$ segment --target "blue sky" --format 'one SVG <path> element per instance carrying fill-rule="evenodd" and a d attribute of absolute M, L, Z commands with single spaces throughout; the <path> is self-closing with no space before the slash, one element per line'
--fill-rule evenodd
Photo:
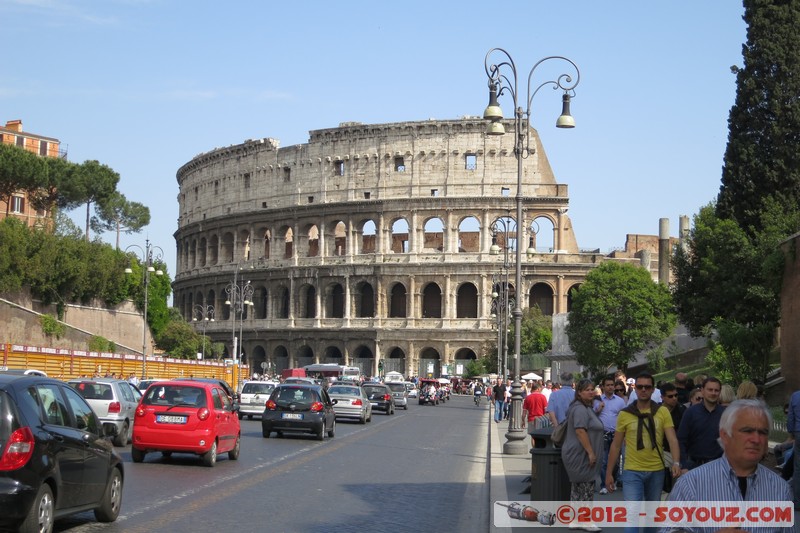
<path fill-rule="evenodd" d="M 491 47 L 505 47 L 516 62 L 522 85 L 535 62 L 548 55 L 566 55 L 581 67 L 581 80 L 571 107 L 578 128 L 560 131 L 553 126 L 561 108 L 558 92 L 542 91 L 533 101 L 533 125 L 539 132 L 558 182 L 570 185 L 570 215 L 580 248 L 607 251 L 624 246 L 626 233 L 658 234 L 659 218 L 670 218 L 670 235 L 677 236 L 679 215 L 692 215 L 718 195 L 729 111 L 735 96 L 735 78 L 729 67 L 741 64 L 746 33 L 741 2 L 701 0 L 642 1 L 546 0 L 491 2 L 376 1 L 308 2 L 135 0 L 0 0 L 5 51 L 0 60 L 0 122 L 21 118 L 25 131 L 58 138 L 74 163 L 94 158 L 119 172 L 121 193 L 150 207 L 153 222 L 139 235 L 123 236 L 123 246 L 144 243 L 146 237 L 164 250 L 170 275 L 175 274 L 175 234 L 178 214 L 176 170 L 197 154 L 253 138 L 273 137 L 283 146 L 307 142 L 309 130 L 334 127 L 349 120 L 370 123 L 453 118 L 481 114 L 487 102 L 484 56 Z M 509 99 L 500 99 L 507 116 L 513 108 Z M 83 224 L 80 209 L 73 216 Z"/>

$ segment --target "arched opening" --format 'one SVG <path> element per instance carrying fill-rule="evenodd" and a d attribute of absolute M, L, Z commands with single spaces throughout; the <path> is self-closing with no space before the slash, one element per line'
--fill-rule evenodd
<path fill-rule="evenodd" d="M 253 316 L 257 319 L 263 319 L 267 318 L 268 302 L 268 292 L 265 286 L 259 285 L 254 289 L 253 304 Z"/>
<path fill-rule="evenodd" d="M 343 221 L 338 221 L 334 226 L 332 238 L 328 238 L 332 247 L 330 253 L 331 256 L 344 256 L 347 252 L 347 235 L 346 226 Z"/>
<path fill-rule="evenodd" d="M 312 349 L 307 345 L 302 345 L 297 349 L 296 354 L 296 367 L 301 367 L 315 363 L 314 362 L 314 353 Z"/>
<path fill-rule="evenodd" d="M 375 364 L 375 358 L 372 349 L 365 345 L 359 345 L 352 353 L 353 355 L 351 359 L 351 366 L 356 366 L 360 368 L 362 374 L 369 376 L 377 375 L 378 370 Z"/>
<path fill-rule="evenodd" d="M 384 371 L 387 372 L 393 371 L 394 372 L 399 372 L 405 375 L 406 369 L 406 354 L 401 348 L 395 347 L 388 353 L 388 357 L 384 361 Z"/>
<path fill-rule="evenodd" d="M 209 265 L 217 265 L 219 262 L 219 239 L 217 235 L 213 235 L 210 239 L 209 252 Z"/>
<path fill-rule="evenodd" d="M 459 225 L 458 248 L 458 252 L 480 252 L 480 225 L 478 219 L 473 216 L 463 218 Z"/>
<path fill-rule="evenodd" d="M 438 378 L 441 374 L 441 364 L 439 352 L 433 348 L 429 347 L 424 349 L 420 352 L 420 357 L 419 361 L 418 374 L 420 376 L 431 378 Z"/>
<path fill-rule="evenodd" d="M 532 221 L 530 229 L 530 241 L 528 244 L 529 249 L 531 246 L 539 253 L 551 253 L 555 251 L 555 228 L 553 222 L 549 217 L 543 216 L 538 216 Z"/>
<path fill-rule="evenodd" d="M 456 309 L 457 313 L 457 318 L 477 318 L 478 314 L 478 294 L 477 287 L 471 283 L 464 283 L 458 288 Z"/>
<path fill-rule="evenodd" d="M 342 352 L 338 347 L 334 346 L 327 346 L 323 354 L 323 363 L 328 363 L 343 364 L 343 356 Z"/>
<path fill-rule="evenodd" d="M 575 284 L 568 290 L 567 299 L 567 312 L 571 311 L 573 297 L 576 291 L 579 290 L 580 284 Z"/>
<path fill-rule="evenodd" d="M 361 254 L 366 254 L 375 253 L 377 249 L 376 230 L 376 223 L 370 219 L 363 223 L 361 234 L 361 244 L 359 252 Z"/>
<path fill-rule="evenodd" d="M 552 316 L 554 307 L 553 302 L 554 293 L 552 288 L 547 283 L 536 283 L 530 290 L 528 306 L 532 308 L 538 306 L 539 308 L 545 316 Z"/>
<path fill-rule="evenodd" d="M 230 263 L 234 262 L 234 235 L 229 232 L 223 235 L 221 249 L 222 261 L 226 263 Z"/>
<path fill-rule="evenodd" d="M 280 373 L 280 371 L 285 369 L 290 368 L 289 363 L 289 355 L 288 351 L 285 346 L 279 345 L 274 349 L 273 354 L 273 359 L 275 363 L 277 372 Z"/>
<path fill-rule="evenodd" d="M 289 317 L 290 297 L 288 288 L 284 286 L 279 286 L 277 290 L 277 297 L 274 303 L 275 307 L 273 310 L 273 316 L 280 319 L 288 319 Z"/>
<path fill-rule="evenodd" d="M 198 262 L 200 267 L 206 267 L 207 242 L 204 237 L 200 239 L 198 252 L 199 254 L 199 258 Z"/>
<path fill-rule="evenodd" d="M 284 240 L 284 252 L 283 257 L 288 259 L 293 257 L 293 233 L 292 228 L 285 228 L 283 240 Z"/>
<path fill-rule="evenodd" d="M 305 284 L 300 287 L 298 294 L 298 312 L 297 316 L 300 318 L 316 318 L 316 289 L 313 285 Z"/>
<path fill-rule="evenodd" d="M 344 290 L 341 284 L 335 283 L 328 287 L 326 298 L 326 317 L 331 318 L 344 318 Z"/>
<path fill-rule="evenodd" d="M 427 252 L 436 251 L 443 252 L 444 240 L 444 226 L 441 219 L 437 218 L 431 218 L 425 222 L 424 226 L 423 243 L 423 251 Z"/>
<path fill-rule="evenodd" d="M 442 295 L 440 287 L 435 283 L 429 283 L 424 287 L 422 295 L 422 318 L 442 318 Z"/>
<path fill-rule="evenodd" d="M 407 297 L 406 288 L 401 283 L 397 283 L 390 288 L 389 317 L 392 318 L 405 318 L 407 315 Z"/>
<path fill-rule="evenodd" d="M 307 250 L 305 255 L 308 257 L 316 257 L 320 255 L 319 244 L 319 231 L 316 225 L 311 225 L 307 231 Z"/>
<path fill-rule="evenodd" d="M 409 239 L 409 226 L 406 220 L 401 218 L 395 221 L 392 225 L 391 251 L 395 253 L 408 253 Z"/>
<path fill-rule="evenodd" d="M 354 302 L 355 316 L 358 318 L 371 318 L 375 316 L 375 296 L 373 288 L 371 284 L 365 281 L 362 281 L 356 285 L 354 296 Z"/>

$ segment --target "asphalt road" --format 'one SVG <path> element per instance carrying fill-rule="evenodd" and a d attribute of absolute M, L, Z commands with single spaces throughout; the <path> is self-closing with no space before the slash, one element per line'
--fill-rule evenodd
<path fill-rule="evenodd" d="M 214 468 L 204 467 L 196 456 L 174 455 L 168 460 L 155 453 L 147 456 L 144 463 L 132 464 L 129 448 L 117 448 L 126 464 L 122 512 L 115 524 L 97 524 L 90 512 L 57 522 L 55 531 L 70 532 L 106 531 L 127 533 L 165 531 L 176 533 L 214 531 L 259 532 L 369 532 L 421 530 L 486 531 L 488 527 L 487 441 L 486 432 L 487 409 L 475 407 L 471 397 L 456 397 L 440 406 L 419 406 L 413 400 L 407 411 L 399 410 L 392 417 L 376 412 L 370 424 L 338 421 L 335 438 L 320 442 L 309 436 L 262 437 L 260 420 L 242 420 L 242 451 L 238 462 L 221 456 Z"/>

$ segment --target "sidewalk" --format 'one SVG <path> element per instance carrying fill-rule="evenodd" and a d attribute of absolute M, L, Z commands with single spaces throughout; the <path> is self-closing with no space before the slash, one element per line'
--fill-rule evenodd
<path fill-rule="evenodd" d="M 495 512 L 506 512 L 494 503 L 498 501 L 507 501 L 518 502 L 523 506 L 528 505 L 536 508 L 536 502 L 531 502 L 529 494 L 520 493 L 529 486 L 522 480 L 531 475 L 532 457 L 530 453 L 523 455 L 503 455 L 503 444 L 506 440 L 505 434 L 508 430 L 508 421 L 494 422 L 492 409 L 486 409 L 489 438 L 488 454 L 489 482 L 489 531 L 493 533 L 514 533 L 531 532 L 537 529 L 543 533 L 547 531 L 572 531 L 567 528 L 547 527 L 536 524 L 522 525 L 518 527 L 495 527 Z M 596 493 L 595 502 L 608 502 L 623 501 L 622 491 L 618 490 L 611 494 L 602 496 Z M 603 527 L 603 533 L 622 533 L 624 528 Z M 526 442 L 531 443 L 526 432 Z"/>

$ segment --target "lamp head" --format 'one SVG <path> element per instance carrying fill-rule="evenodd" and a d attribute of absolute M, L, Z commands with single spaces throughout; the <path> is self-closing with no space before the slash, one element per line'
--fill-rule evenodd
<path fill-rule="evenodd" d="M 489 103 L 483 114 L 484 119 L 496 122 L 503 119 L 503 112 L 499 105 L 497 83 L 493 80 L 489 79 Z"/>
<path fill-rule="evenodd" d="M 575 128 L 575 121 L 570 112 L 570 103 L 571 97 L 566 91 L 562 96 L 562 113 L 558 118 L 556 124 L 556 128 Z"/>
<path fill-rule="evenodd" d="M 133 272 L 131 268 L 129 267 L 128 267 L 124 270 L 125 274 L 132 274 Z"/>
<path fill-rule="evenodd" d="M 505 134 L 505 130 L 504 126 L 502 122 L 498 121 L 499 122 L 491 122 L 487 128 L 486 134 L 490 136 L 500 136 Z"/>

